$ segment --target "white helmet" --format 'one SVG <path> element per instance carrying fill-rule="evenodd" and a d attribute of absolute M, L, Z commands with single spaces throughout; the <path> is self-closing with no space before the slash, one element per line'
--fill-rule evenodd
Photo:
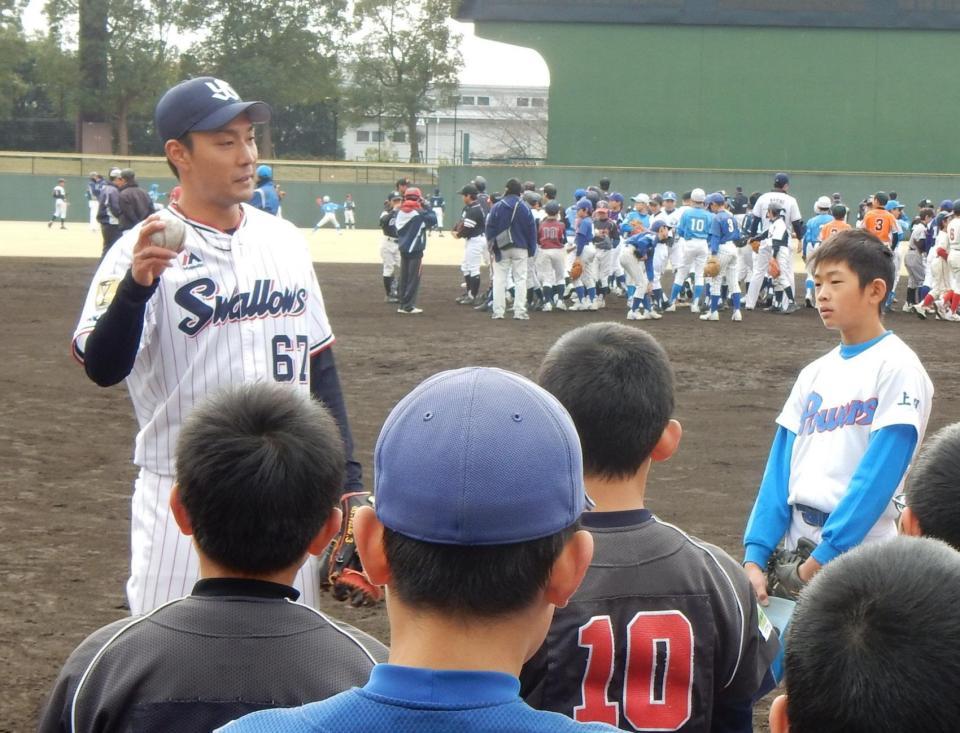
<path fill-rule="evenodd" d="M 693 202 L 702 203 L 705 201 L 706 196 L 705 191 L 701 188 L 696 188 L 691 191 L 691 199 Z"/>
<path fill-rule="evenodd" d="M 823 195 L 818 198 L 815 203 L 815 211 L 829 211 L 833 205 L 830 197 Z"/>
<path fill-rule="evenodd" d="M 327 203 L 331 200 L 330 199 L 329 195 L 324 195 L 322 198 L 322 199 L 324 203 Z"/>

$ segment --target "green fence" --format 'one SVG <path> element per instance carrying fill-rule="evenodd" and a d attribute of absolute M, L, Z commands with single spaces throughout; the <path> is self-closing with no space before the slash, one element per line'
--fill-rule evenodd
<path fill-rule="evenodd" d="M 0 220 L 48 220 L 52 213 L 52 189 L 60 177 L 65 178 L 69 203 L 68 222 L 81 222 L 89 218 L 85 194 L 89 174 L 93 170 L 105 175 L 111 167 L 130 168 L 136 171 L 139 184 L 145 189 L 156 182 L 161 192 L 168 192 L 176 183 L 164 159 L 152 157 L 128 157 L 0 152 Z M 273 167 L 275 179 L 287 194 L 283 202 L 283 216 L 301 226 L 310 226 L 320 217 L 317 197 L 329 195 L 332 201 L 342 204 L 346 194 L 351 193 L 357 205 L 357 226 L 363 228 L 376 228 L 383 202 L 401 176 L 408 178 L 423 188 L 426 196 L 436 185 L 437 169 L 414 165 L 301 161 L 264 161 Z"/>

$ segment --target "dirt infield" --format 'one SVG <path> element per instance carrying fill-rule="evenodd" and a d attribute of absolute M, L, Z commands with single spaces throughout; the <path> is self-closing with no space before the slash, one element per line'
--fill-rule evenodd
<path fill-rule="evenodd" d="M 4 407 L 0 415 L 3 505 L 0 555 L 3 559 L 3 583 L 0 592 L 0 664 L 8 671 L 0 717 L 0 731 L 25 731 L 33 727 L 39 706 L 66 655 L 89 631 L 124 614 L 121 607 L 128 557 L 128 512 L 134 470 L 130 462 L 135 423 L 125 388 L 98 389 L 70 357 L 69 342 L 96 261 L 88 259 L 3 258 L 0 287 L 5 326 L 0 394 Z M 648 505 L 660 516 L 738 555 L 742 529 L 759 481 L 777 413 L 800 367 L 835 344 L 837 338 L 823 329 L 814 310 L 785 317 L 749 313 L 744 323 L 703 323 L 686 312 L 642 325 L 664 343 L 677 372 L 677 415 L 685 430 L 679 453 L 669 462 L 653 469 Z M 623 318 L 621 305 L 597 313 L 533 313 L 529 322 L 496 321 L 452 302 L 458 293 L 459 272 L 451 266 L 429 266 L 425 271 L 420 316 L 399 316 L 384 301 L 376 265 L 322 264 L 317 269 L 337 339 L 336 354 L 359 453 L 370 482 L 371 453 L 381 422 L 396 401 L 420 380 L 438 370 L 472 364 L 497 365 L 531 376 L 546 348 L 565 330 L 592 320 Z M 959 419 L 960 402 L 954 357 L 959 330 L 951 325 L 895 314 L 887 323 L 920 354 L 937 389 L 930 430 Z M 331 606 L 337 615 L 383 637 L 387 628 L 382 610 L 355 610 Z"/>

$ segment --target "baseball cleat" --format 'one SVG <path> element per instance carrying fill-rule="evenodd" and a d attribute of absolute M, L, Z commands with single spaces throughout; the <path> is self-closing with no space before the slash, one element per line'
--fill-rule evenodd
<path fill-rule="evenodd" d="M 651 319 L 656 320 L 662 319 L 662 315 L 655 310 L 646 311 Z"/>
<path fill-rule="evenodd" d="M 637 320 L 639 316 L 640 315 L 638 311 L 635 311 L 631 310 L 627 312 L 626 319 L 629 320 Z"/>
<path fill-rule="evenodd" d="M 699 316 L 701 321 L 719 321 L 719 311 L 711 311 Z"/>
<path fill-rule="evenodd" d="M 553 308 L 552 304 L 549 302 L 545 302 L 542 307 L 542 312 L 550 312 L 554 309 Z"/>
<path fill-rule="evenodd" d="M 596 311 L 600 308 L 599 307 L 596 301 L 591 301 L 584 309 L 584 310 L 591 311 Z"/>
<path fill-rule="evenodd" d="M 649 312 L 645 312 L 641 313 L 638 313 L 634 320 L 651 320 L 652 318 Z"/>
<path fill-rule="evenodd" d="M 690 305 L 690 310 L 692 314 L 696 314 L 700 313 L 700 309 L 698 303 L 695 302 Z"/>
<path fill-rule="evenodd" d="M 737 322 L 742 322 L 742 315 L 740 309 L 733 311 L 731 318 L 732 321 Z"/>
<path fill-rule="evenodd" d="M 568 310 L 568 308 L 564 301 L 561 300 L 556 303 L 555 308 L 556 310 L 560 311 L 564 311 Z"/>
<path fill-rule="evenodd" d="M 401 314 L 419 314 L 423 312 L 423 310 L 419 308 L 415 307 L 409 308 L 400 308 L 397 312 Z"/>
<path fill-rule="evenodd" d="M 814 308 L 814 305 L 812 297 L 808 294 L 805 298 L 805 307 L 808 308 Z"/>
<path fill-rule="evenodd" d="M 918 304 L 911 307 L 911 309 L 921 320 L 925 320 L 927 316 L 926 312 L 922 306 Z"/>
<path fill-rule="evenodd" d="M 914 311 L 914 305 L 909 303 L 905 303 L 902 307 L 902 312 L 907 313 Z"/>
<path fill-rule="evenodd" d="M 670 302 L 668 306 L 664 308 L 664 312 L 667 312 L 672 313 L 676 312 L 676 302 Z"/>
<path fill-rule="evenodd" d="M 529 319 L 529 315 L 525 313 L 521 314 L 514 314 L 513 319 L 515 320 L 528 321 Z"/>
<path fill-rule="evenodd" d="M 491 316 L 491 320 L 504 320 L 504 315 L 500 315 L 494 314 Z"/>
<path fill-rule="evenodd" d="M 781 314 L 791 314 L 799 310 L 799 306 L 791 302 L 784 309 L 775 311 Z"/>

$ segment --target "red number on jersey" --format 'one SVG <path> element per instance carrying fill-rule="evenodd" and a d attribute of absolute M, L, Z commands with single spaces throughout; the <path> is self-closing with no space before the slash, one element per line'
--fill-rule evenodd
<path fill-rule="evenodd" d="M 626 627 L 627 642 L 626 665 L 622 695 L 625 719 L 635 730 L 673 731 L 683 726 L 691 716 L 693 671 L 693 631 L 689 620 L 679 611 L 638 612 Z M 590 650 L 582 682 L 582 703 L 574 708 L 574 719 L 581 722 L 601 722 L 618 725 L 619 705 L 609 700 L 608 688 L 614 672 L 615 646 L 610 616 L 600 616 L 591 619 L 579 629 L 578 644 Z"/>
<path fill-rule="evenodd" d="M 589 649 L 586 669 L 581 683 L 582 693 L 582 703 L 574 708 L 573 717 L 577 722 L 603 722 L 617 727 L 619 715 L 619 706 L 607 698 L 607 691 L 613 674 L 614 664 L 614 638 L 610 616 L 598 616 L 593 618 L 579 628 L 578 645 Z"/>

